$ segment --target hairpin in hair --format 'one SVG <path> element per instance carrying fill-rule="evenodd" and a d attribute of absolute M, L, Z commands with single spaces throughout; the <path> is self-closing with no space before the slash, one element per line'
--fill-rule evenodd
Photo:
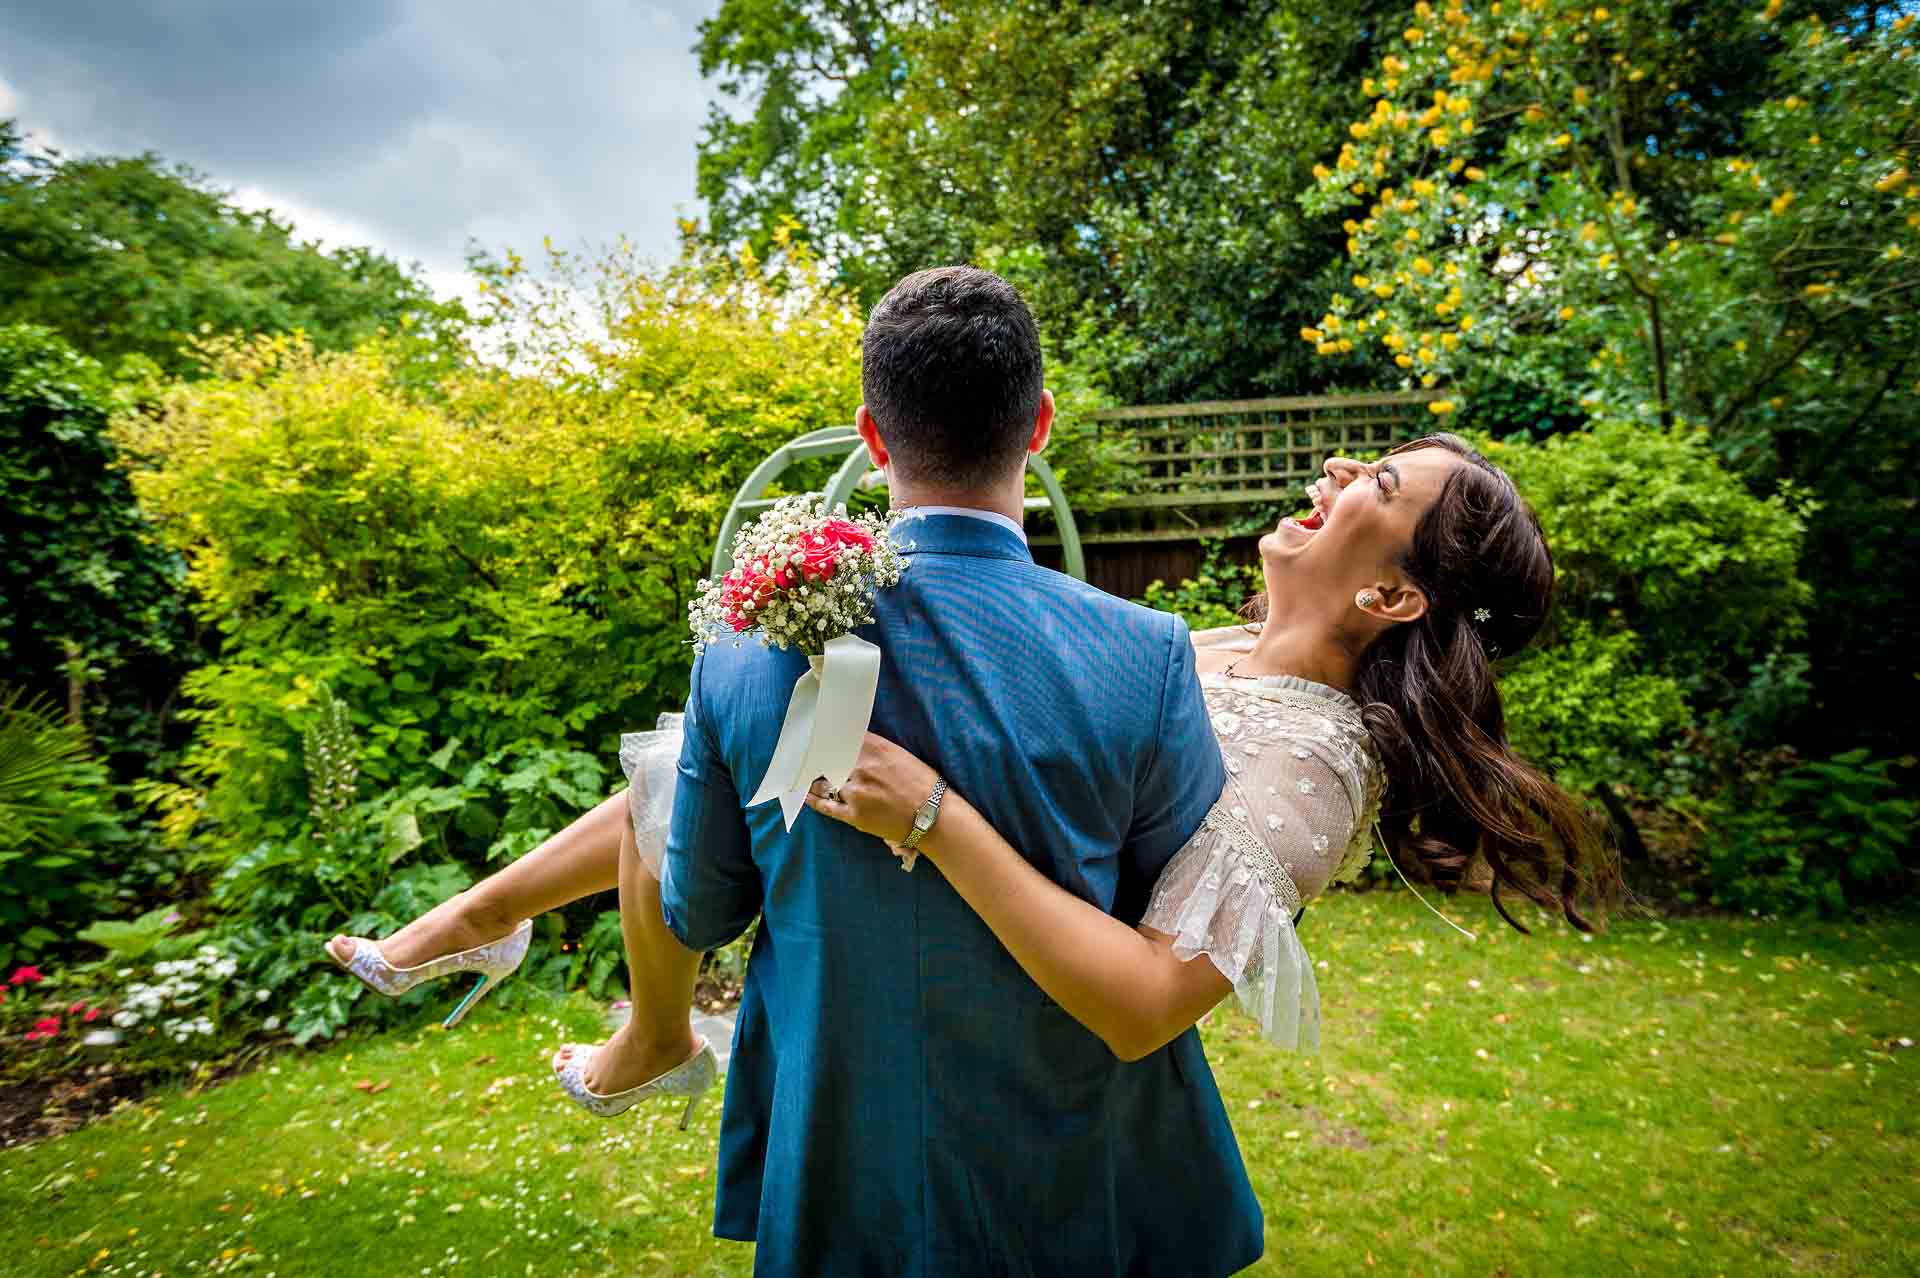
<path fill-rule="evenodd" d="M 1473 615 L 1474 620 L 1478 623 L 1485 623 L 1491 620 L 1493 615 L 1491 611 L 1483 607 L 1474 610 Z"/>

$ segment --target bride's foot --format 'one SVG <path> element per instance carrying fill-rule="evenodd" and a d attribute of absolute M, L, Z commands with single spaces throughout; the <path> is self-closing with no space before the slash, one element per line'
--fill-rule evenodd
<path fill-rule="evenodd" d="M 466 892 L 448 899 L 384 939 L 361 944 L 375 944 L 382 959 L 396 969 L 413 968 L 437 958 L 493 942 L 511 934 L 519 920 L 491 917 L 466 900 Z M 341 933 L 325 943 L 328 951 L 340 964 L 352 962 L 356 940 Z"/>
<path fill-rule="evenodd" d="M 678 1127 L 686 1129 L 699 1096 L 711 1087 L 718 1073 L 717 1055 L 706 1041 L 686 1031 L 692 1050 L 667 1068 L 629 1086 L 619 1087 L 631 1071 L 645 1072 L 654 1066 L 645 1062 L 656 1059 L 657 1048 L 638 1048 L 639 1038 L 624 1027 L 606 1045 L 564 1045 L 552 1059 L 558 1083 L 570 1100 L 598 1117 L 610 1118 L 651 1097 L 667 1095 L 687 1098 Z M 603 1091 L 588 1081 L 587 1071 L 596 1070 L 605 1077 L 601 1085 L 620 1090 Z M 680 1042 L 679 1032 L 667 1036 L 669 1041 Z M 612 1056 L 604 1068 L 600 1068 L 602 1057 Z"/>
<path fill-rule="evenodd" d="M 611 1096 L 656 1079 L 688 1061 L 699 1049 L 701 1041 L 688 1024 L 678 1031 L 652 1039 L 636 1031 L 634 1020 L 629 1020 L 604 1043 L 590 1050 L 581 1072 L 582 1079 L 591 1091 L 601 1096 Z M 555 1054 L 552 1062 L 555 1073 L 563 1073 L 575 1054 L 576 1046 L 568 1043 Z"/>

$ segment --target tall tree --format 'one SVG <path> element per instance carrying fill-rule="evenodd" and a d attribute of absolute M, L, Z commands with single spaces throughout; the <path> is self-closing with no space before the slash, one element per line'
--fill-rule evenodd
<path fill-rule="evenodd" d="M 294 241 L 292 228 L 268 212 L 240 209 L 203 177 L 184 167 L 169 168 L 152 154 L 128 158 L 75 158 L 28 152 L 14 121 L 0 121 L 0 323 L 28 322 L 52 328 L 85 355 L 108 361 L 137 352 L 173 373 L 195 367 L 182 346 L 198 335 L 304 330 L 320 348 L 346 348 L 382 329 L 410 328 L 437 338 L 457 320 L 457 309 L 437 303 L 417 276 L 369 248 L 326 250 Z"/>
<path fill-rule="evenodd" d="M 1327 372 L 1288 347 L 1310 304 L 1308 286 L 1341 252 L 1337 219 L 1304 216 L 1292 196 L 1311 181 L 1309 166 L 1359 104 L 1358 75 L 1381 28 L 1404 6 L 1369 0 L 1335 9 L 1291 0 L 1042 3 L 1000 0 L 944 6 L 933 20 L 900 35 L 909 70 L 900 98 L 878 112 L 871 151 L 895 223 L 923 226 L 908 243 L 942 239 L 953 254 L 996 257 L 1033 289 L 1056 339 L 1094 354 L 1123 399 L 1168 399 L 1314 390 L 1328 385 Z"/>
<path fill-rule="evenodd" d="M 1368 350 L 1391 356 L 1409 380 L 1468 385 L 1488 369 L 1578 404 L 1593 416 L 1701 430 L 1762 491 L 1792 484 L 1822 500 L 1803 573 L 1820 595 L 1813 612 L 1816 681 L 1848 712 L 1815 720 L 1816 733 L 1910 741 L 1910 728 L 1888 703 L 1862 704 L 1854 684 L 1859 670 L 1914 671 L 1909 634 L 1920 618 L 1906 583 L 1917 559 L 1908 476 L 1920 461 L 1920 365 L 1920 52 L 1915 19 L 1789 22 L 1781 0 L 1761 10 L 1649 0 L 1617 9 L 1569 0 L 1524 0 L 1485 9 L 1422 4 L 1366 82 L 1377 94 L 1306 202 L 1349 213 L 1350 276 L 1328 294 L 1325 314 L 1301 332 L 1307 346 L 1336 361 Z M 1699 90 L 1733 73 L 1722 45 L 1744 45 L 1750 53 L 1730 106 Z M 1496 141 L 1479 123 L 1505 121 Z"/>
<path fill-rule="evenodd" d="M 701 23 L 697 50 L 703 76 L 713 80 L 726 102 L 712 105 L 699 147 L 697 190 L 707 205 L 712 234 L 725 241 L 744 239 L 763 257 L 773 249 L 775 233 L 785 224 L 797 225 L 803 238 L 837 261 L 854 262 L 870 249 L 874 233 L 871 170 L 864 157 L 874 110 L 894 97 L 905 73 L 896 40 L 900 29 L 923 19 L 924 5 L 910 0 L 724 0 L 715 16 Z"/>
<path fill-rule="evenodd" d="M 784 218 L 836 263 L 841 280 L 869 302 L 901 273 L 936 262 L 969 260 L 997 266 L 1027 287 L 1058 349 L 1091 352 L 1119 395 L 1137 400 L 1323 385 L 1326 374 L 1290 344 L 1313 291 L 1302 286 L 1341 252 L 1337 221 L 1304 218 L 1289 196 L 1311 180 L 1306 169 L 1359 102 L 1356 80 L 1377 25 L 1406 6 L 1371 0 L 1333 11 L 1296 0 L 1148 0 L 884 4 L 807 0 L 729 0 L 703 29 L 702 66 L 745 111 L 715 111 L 701 149 L 701 179 L 715 234 L 764 246 Z"/>

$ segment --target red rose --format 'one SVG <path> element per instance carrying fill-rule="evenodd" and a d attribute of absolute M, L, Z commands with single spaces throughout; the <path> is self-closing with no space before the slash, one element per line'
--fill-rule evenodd
<path fill-rule="evenodd" d="M 840 555 L 840 544 L 821 532 L 806 536 L 801 552 L 802 558 L 801 570 L 808 580 L 818 582 L 830 579 L 836 571 Z"/>
<path fill-rule="evenodd" d="M 835 518 L 827 521 L 823 526 L 821 532 L 833 545 L 856 547 L 863 550 L 871 550 L 874 546 L 874 539 L 868 532 L 849 520 L 841 518 Z"/>

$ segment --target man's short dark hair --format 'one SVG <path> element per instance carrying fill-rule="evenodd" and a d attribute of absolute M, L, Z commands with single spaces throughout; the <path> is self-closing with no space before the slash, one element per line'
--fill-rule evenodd
<path fill-rule="evenodd" d="M 989 272 L 965 265 L 925 270 L 903 278 L 872 310 L 863 338 L 863 394 L 897 471 L 906 479 L 963 488 L 978 487 L 1001 478 L 1024 459 L 1043 394 L 1043 364 L 1037 327 L 1028 307 L 1010 283 Z"/>

